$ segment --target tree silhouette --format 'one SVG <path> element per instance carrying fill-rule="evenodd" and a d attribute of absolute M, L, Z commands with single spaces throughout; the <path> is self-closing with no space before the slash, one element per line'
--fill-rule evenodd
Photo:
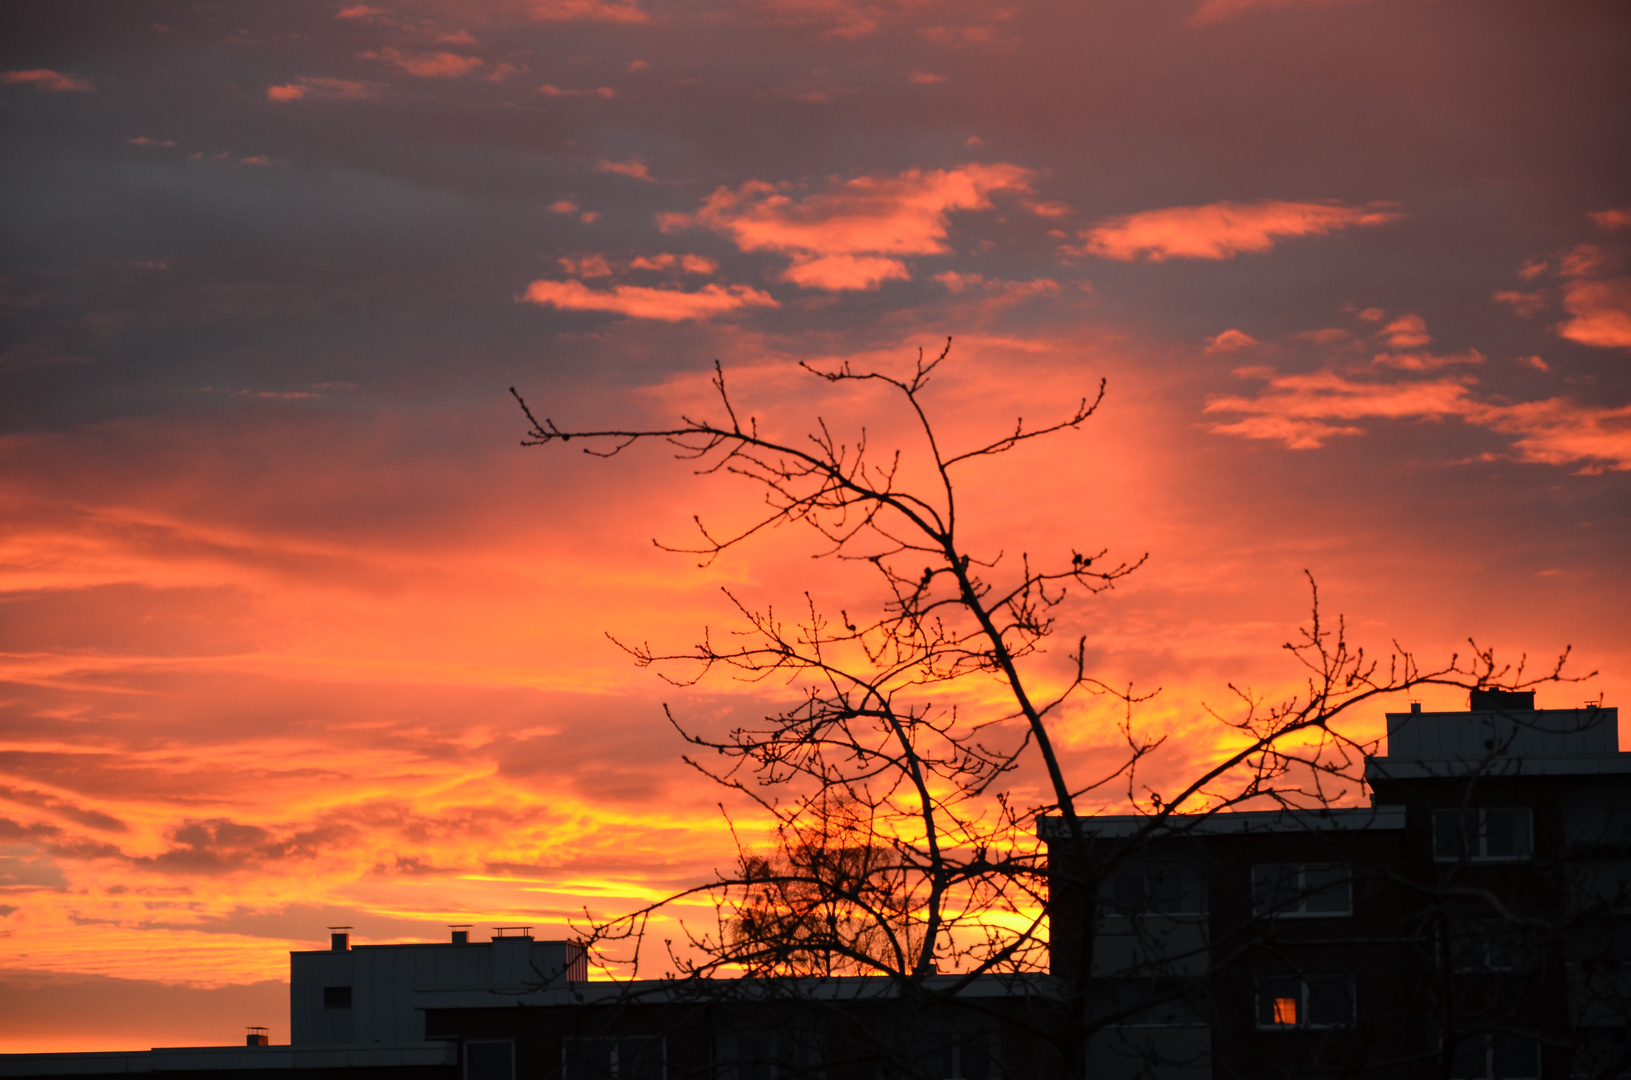
<path fill-rule="evenodd" d="M 1360 705 L 1422 685 L 1527 687 L 1561 678 L 1562 661 L 1535 677 L 1481 649 L 1426 667 L 1396 643 L 1382 660 L 1349 643 L 1343 625 L 1322 620 L 1315 591 L 1312 621 L 1286 649 L 1303 670 L 1303 692 L 1274 702 L 1235 686 L 1236 712 L 1216 717 L 1233 732 L 1232 750 L 1164 795 L 1141 787 L 1139 766 L 1162 742 L 1139 732 L 1135 709 L 1146 695 L 1102 680 L 1088 669 L 1085 637 L 1074 641 L 1064 682 L 1038 667 L 1064 605 L 1111 590 L 1145 562 L 1028 536 L 1016 555 L 971 548 L 958 483 L 967 469 L 1037 440 L 1067 437 L 1091 420 L 1104 401 L 1104 382 L 1048 423 L 1014 422 L 995 437 L 964 447 L 946 446 L 930 415 L 928 390 L 951 348 L 918 360 L 903 374 L 802 364 L 813 378 L 890 398 L 910 424 L 910 441 L 880 453 L 861 432 L 815 416 L 803 440 L 775 439 L 732 399 L 722 366 L 715 364 L 716 419 L 682 416 L 669 427 L 578 429 L 541 418 L 516 394 L 529 424 L 527 447 L 582 442 L 587 454 L 610 457 L 647 443 L 662 443 L 700 475 L 733 475 L 764 500 L 747 526 L 721 534 L 697 517 L 698 543 L 673 549 L 709 564 L 778 526 L 800 526 L 819 537 L 824 557 L 869 566 L 882 586 L 882 603 L 865 614 L 846 602 L 833 609 L 808 593 L 792 618 L 727 590 L 741 626 L 678 650 L 621 642 L 637 663 L 682 686 L 718 673 L 789 686 L 789 704 L 757 721 L 717 735 L 668 712 L 694 770 L 755 803 L 778 837 L 772 852 L 743 844 L 730 873 L 589 930 L 590 947 L 637 970 L 651 916 L 676 901 L 708 896 L 719 911 L 716 926 L 692 928 L 666 952 L 680 974 L 721 993 L 718 975 L 882 975 L 906 993 L 959 1002 L 980 976 L 1048 971 L 1054 1007 L 1033 1032 L 1054 1047 L 1060 1070 L 1076 1069 L 1092 1032 L 1193 991 L 1182 945 L 1150 948 L 1138 973 L 1152 988 L 1138 1001 L 1093 1000 L 1095 933 L 1048 941 L 1049 906 L 1075 905 L 1074 924 L 1095 927 L 1112 879 L 1148 857 L 1151 841 L 1242 806 L 1316 810 L 1357 791 L 1364 758 L 1375 746 L 1346 738 L 1336 722 Z M 1119 705 L 1122 755 L 1090 775 L 1068 775 L 1055 738 L 1060 714 L 1084 694 Z M 1096 839 L 1079 806 L 1119 791 L 1143 825 L 1112 844 Z M 1023 765 L 1046 774 L 1046 796 L 1032 805 L 1015 801 L 1007 785 Z M 1056 819 L 1051 863 L 1038 836 L 1043 817 Z M 1033 559 L 1029 546 L 1058 552 Z"/>

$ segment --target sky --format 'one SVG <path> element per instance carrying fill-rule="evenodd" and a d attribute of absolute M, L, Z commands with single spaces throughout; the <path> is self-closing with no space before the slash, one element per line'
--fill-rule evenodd
<path fill-rule="evenodd" d="M 1037 677 L 1047 680 L 1079 636 L 1096 678 L 1159 693 L 1137 710 L 1139 730 L 1173 735 L 1150 774 L 1171 782 L 1217 757 L 1235 684 L 1274 701 L 1300 685 L 1282 648 L 1309 613 L 1308 572 L 1355 642 L 1439 662 L 1476 644 L 1545 668 L 1566 646 L 1582 683 L 1542 687 L 1543 707 L 1631 701 L 1631 137 L 1631 14 L 1622 3 L 1497 0 L 1180 0 L 995 4 L 964 0 L 542 0 L 96 4 L 58 0 L 6 4 L 0 54 L 0 989 L 0 1052 L 240 1043 L 249 1023 L 287 1041 L 286 956 L 349 924 L 358 943 L 444 939 L 447 924 L 530 925 L 543 938 L 702 880 L 735 856 L 719 792 L 687 770 L 662 705 L 702 728 L 774 710 L 789 688 L 716 679 L 678 689 L 635 665 L 607 636 L 676 649 L 734 625 L 722 587 L 762 607 L 814 595 L 830 610 L 876 603 L 876 590 L 784 529 L 705 567 L 653 545 L 690 541 L 693 513 L 721 526 L 749 520 L 758 493 L 644 447 L 608 461 L 560 445 L 529 448 L 510 387 L 563 426 L 651 424 L 709 411 L 708 380 L 720 360 L 740 407 L 793 438 L 815 423 L 921 454 L 901 414 L 879 395 L 821 384 L 798 365 L 851 363 L 897 372 L 954 341 L 925 401 L 952 446 L 1064 413 L 1106 379 L 1105 403 L 1087 426 L 968 471 L 962 519 L 978 551 L 1149 560 L 1116 590 L 1069 607 Z M 1115 759 L 1113 712 L 1090 700 L 1057 720 L 1068 765 L 1082 775 Z M 1349 720 L 1355 738 L 1384 731 L 1380 705 Z M 1426 690 L 1427 708 L 1462 707 L 1455 692 Z"/>

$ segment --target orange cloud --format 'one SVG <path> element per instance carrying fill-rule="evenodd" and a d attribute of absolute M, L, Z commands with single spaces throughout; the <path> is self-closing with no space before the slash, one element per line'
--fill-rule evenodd
<path fill-rule="evenodd" d="M 1557 327 L 1561 336 L 1581 344 L 1609 348 L 1631 348 L 1631 278 L 1614 278 L 1602 280 L 1572 280 L 1565 288 L 1563 305 L 1571 317 Z"/>
<path fill-rule="evenodd" d="M 621 175 L 650 182 L 655 182 L 655 178 L 650 175 L 647 165 L 636 157 L 624 162 L 616 162 L 608 160 L 601 160 L 596 167 L 596 171 Z"/>
<path fill-rule="evenodd" d="M 1212 396 L 1203 409 L 1207 414 L 1234 413 L 1245 418 L 1210 426 L 1215 433 L 1282 442 L 1289 449 L 1315 449 L 1335 435 L 1363 435 L 1365 430 L 1350 422 L 1362 419 L 1459 420 L 1515 437 L 1511 447 L 1517 460 L 1548 465 L 1579 464 L 1581 473 L 1631 470 L 1631 407 L 1600 408 L 1557 398 L 1509 405 L 1486 402 L 1473 395 L 1474 379 L 1469 376 L 1445 377 L 1428 381 L 1393 383 L 1353 380 L 1331 371 L 1302 375 L 1281 375 L 1267 369 L 1249 368 L 1236 371 L 1238 376 L 1265 380 L 1268 386 L 1256 396 Z"/>
<path fill-rule="evenodd" d="M 1545 307 L 1545 298 L 1539 293 L 1528 293 L 1512 290 L 1499 290 L 1492 295 L 1491 299 L 1495 302 L 1509 305 L 1515 314 L 1528 318 Z"/>
<path fill-rule="evenodd" d="M 359 4 L 340 9 L 336 14 L 335 18 L 348 20 L 369 19 L 383 15 L 383 10 L 364 4 Z"/>
<path fill-rule="evenodd" d="M 564 88 L 551 84 L 544 84 L 537 88 L 536 92 L 550 97 L 568 97 L 597 96 L 608 99 L 616 96 L 615 89 L 603 86 L 594 89 L 574 88 Z"/>
<path fill-rule="evenodd" d="M 1258 340 L 1240 330 L 1231 328 L 1223 331 L 1207 339 L 1206 352 L 1231 352 L 1259 344 Z"/>
<path fill-rule="evenodd" d="M 1412 348 L 1429 344 L 1432 339 L 1426 332 L 1424 319 L 1414 314 L 1406 314 L 1392 321 L 1379 332 L 1379 336 L 1386 336 L 1390 345 L 1396 348 Z"/>
<path fill-rule="evenodd" d="M 1470 349 L 1460 353 L 1446 354 L 1435 354 L 1420 352 L 1382 353 L 1372 358 L 1374 365 L 1409 371 L 1428 371 L 1456 365 L 1485 363 L 1486 358 L 1479 350 Z"/>
<path fill-rule="evenodd" d="M 1080 234 L 1085 244 L 1069 251 L 1125 261 L 1177 258 L 1229 259 L 1242 252 L 1270 251 L 1277 238 L 1328 234 L 1355 226 L 1376 225 L 1398 220 L 1402 215 L 1377 202 L 1363 206 L 1347 206 L 1335 203 L 1267 200 L 1250 204 L 1226 202 L 1200 206 L 1171 207 L 1109 218 Z"/>
<path fill-rule="evenodd" d="M 268 87 L 266 93 L 269 100 L 277 102 L 297 100 L 309 97 L 316 98 L 367 99 L 375 98 L 385 88 L 383 84 L 373 82 L 321 77 L 298 78 L 290 83 Z"/>
<path fill-rule="evenodd" d="M 1282 441 L 1290 449 L 1318 448 L 1330 436 L 1363 434 L 1357 426 L 1334 426 L 1328 421 L 1367 418 L 1433 418 L 1464 415 L 1469 411 L 1469 379 L 1451 377 L 1428 382 L 1401 383 L 1358 382 L 1332 372 L 1297 375 L 1280 375 L 1258 369 L 1245 369 L 1236 373 L 1251 378 L 1268 378 L 1268 388 L 1255 397 L 1231 396 L 1209 396 L 1203 412 L 1246 414 L 1245 420 L 1212 425 L 1211 430 L 1219 433 Z"/>
<path fill-rule="evenodd" d="M 665 271 L 679 269 L 687 273 L 703 275 L 711 275 L 717 271 L 718 265 L 715 261 L 699 255 L 689 254 L 677 256 L 671 253 L 661 253 L 653 256 L 639 256 L 630 261 L 629 266 L 634 269 Z"/>
<path fill-rule="evenodd" d="M 744 285 L 724 286 L 710 284 L 697 292 L 617 284 L 609 291 L 591 290 L 578 281 L 537 280 L 531 283 L 520 299 L 565 310 L 604 311 L 632 317 L 672 322 L 707 319 L 749 307 L 777 307 L 777 302 L 767 294 Z"/>
<path fill-rule="evenodd" d="M 1255 9 L 1281 9 L 1303 7 L 1322 7 L 1346 1 L 1342 0 L 1201 0 L 1185 24 L 1195 28 L 1218 23 Z"/>
<path fill-rule="evenodd" d="M 650 16 L 635 3 L 608 3 L 601 0 L 532 0 L 527 5 L 528 14 L 534 19 L 541 21 L 559 22 L 570 21 L 600 21 L 626 23 L 640 23 L 650 21 Z"/>
<path fill-rule="evenodd" d="M 1611 231 L 1623 228 L 1631 227 L 1631 207 L 1624 207 L 1595 212 L 1588 215 L 1591 220 L 1603 229 Z"/>
<path fill-rule="evenodd" d="M 386 47 L 378 50 L 370 50 L 358 54 L 360 58 L 374 60 L 389 64 L 417 77 L 428 78 L 455 78 L 464 76 L 483 66 L 485 62 L 479 58 L 442 51 L 431 53 L 407 53 L 392 47 Z"/>
<path fill-rule="evenodd" d="M 735 191 L 719 187 L 694 215 L 669 214 L 658 217 L 664 232 L 696 224 L 730 236 L 742 251 L 770 251 L 788 255 L 792 261 L 783 277 L 801 286 L 831 291 L 873 289 L 886 280 L 910 278 L 910 272 L 902 256 L 946 254 L 950 212 L 991 208 L 990 195 L 998 191 L 1029 192 L 1030 171 L 1010 164 L 972 164 L 945 170 L 912 170 L 890 177 L 864 177 L 835 182 L 825 191 L 797 200 L 787 193 L 791 186 L 750 181 Z"/>
<path fill-rule="evenodd" d="M 588 278 L 610 276 L 613 272 L 611 265 L 603 255 L 595 254 L 576 259 L 562 257 L 556 261 L 568 273 L 580 278 Z"/>
<path fill-rule="evenodd" d="M 42 68 L 43 69 L 16 70 L 0 73 L 0 83 L 15 85 L 29 85 L 38 90 L 49 92 L 89 92 L 95 89 L 94 84 L 89 80 Z"/>

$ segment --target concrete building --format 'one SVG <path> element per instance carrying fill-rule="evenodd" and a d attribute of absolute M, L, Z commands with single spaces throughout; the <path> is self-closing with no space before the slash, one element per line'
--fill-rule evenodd
<path fill-rule="evenodd" d="M 1361 808 L 1222 813 L 1152 822 L 1142 816 L 1094 817 L 1087 865 L 1081 865 L 1057 820 L 1043 823 L 1053 865 L 1051 928 L 1055 971 L 1069 978 L 1091 954 L 1095 1014 L 1115 1018 L 1090 1043 L 1089 1075 L 1107 1079 L 1304 1076 L 1450 1077 L 1472 1080 L 1631 1076 L 1631 753 L 1619 752 L 1617 709 L 1535 709 L 1533 695 L 1474 691 L 1467 711 L 1388 713 L 1388 753 L 1365 763 L 1372 805 Z M 1118 1015 L 1118 1004 L 1163 997 L 1163 1005 Z"/>

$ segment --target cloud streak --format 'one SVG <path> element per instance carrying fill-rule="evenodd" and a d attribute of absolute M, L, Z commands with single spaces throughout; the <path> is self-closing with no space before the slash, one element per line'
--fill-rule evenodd
<path fill-rule="evenodd" d="M 578 281 L 537 280 L 530 283 L 521 299 L 527 302 L 573 311 L 590 311 L 614 313 L 632 318 L 674 322 L 709 319 L 754 307 L 775 308 L 778 303 L 768 294 L 745 285 L 709 284 L 694 292 L 653 287 L 618 284 L 607 290 L 592 290 Z"/>
<path fill-rule="evenodd" d="M 1403 216 L 1382 202 L 1353 207 L 1337 203 L 1266 200 L 1247 204 L 1224 201 L 1207 205 L 1170 207 L 1108 218 L 1080 234 L 1083 243 L 1072 252 L 1123 261 L 1162 261 L 1179 258 L 1225 260 L 1243 253 L 1269 252 L 1282 238 L 1327 235 L 1355 227 L 1380 225 L 1399 220 Z"/>

